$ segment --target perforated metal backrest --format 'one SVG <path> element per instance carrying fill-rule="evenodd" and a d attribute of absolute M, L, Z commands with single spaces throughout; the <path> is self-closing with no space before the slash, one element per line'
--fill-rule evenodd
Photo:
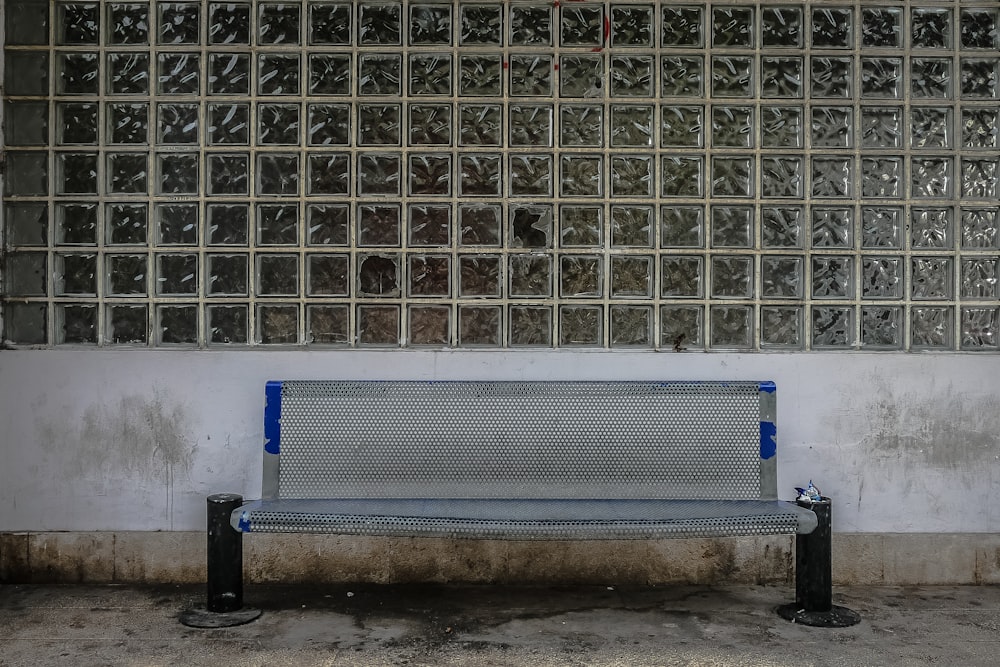
<path fill-rule="evenodd" d="M 753 382 L 711 383 L 669 382 L 429 382 L 289 381 L 269 384 L 265 452 L 265 497 L 296 498 L 422 498 L 711 498 L 748 499 L 776 497 L 773 452 L 773 384 Z"/>

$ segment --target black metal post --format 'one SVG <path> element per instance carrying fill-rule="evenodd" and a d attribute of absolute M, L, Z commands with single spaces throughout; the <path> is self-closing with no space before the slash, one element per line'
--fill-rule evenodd
<path fill-rule="evenodd" d="M 832 504 L 829 498 L 824 497 L 819 501 L 798 501 L 799 505 L 814 511 L 819 524 L 813 533 L 796 535 L 796 603 L 780 606 L 777 612 L 785 619 L 806 625 L 824 627 L 847 627 L 860 622 L 860 616 L 852 610 L 832 604 Z"/>

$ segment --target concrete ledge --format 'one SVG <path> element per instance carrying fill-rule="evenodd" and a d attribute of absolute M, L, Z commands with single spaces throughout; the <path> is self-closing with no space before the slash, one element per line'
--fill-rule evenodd
<path fill-rule="evenodd" d="M 594 584 L 791 584 L 794 580 L 794 537 L 782 536 L 644 541 L 520 542 L 266 534 L 244 537 L 244 567 L 247 583 L 407 583 L 420 582 Z M 199 583 L 205 580 L 206 535 L 202 532 L 45 532 L 41 533 L 0 533 L 0 583 Z M 1000 583 L 1000 535 L 981 533 L 939 534 L 833 534 L 833 579 L 837 585 L 955 585 Z"/>

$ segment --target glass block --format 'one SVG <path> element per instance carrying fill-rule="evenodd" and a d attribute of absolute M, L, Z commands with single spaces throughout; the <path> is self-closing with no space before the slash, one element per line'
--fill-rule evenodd
<path fill-rule="evenodd" d="M 911 264 L 911 295 L 913 299 L 924 299 L 931 300 L 952 298 L 953 262 L 950 257 L 913 257 Z"/>
<path fill-rule="evenodd" d="M 143 193 L 147 192 L 148 175 L 147 158 L 145 154 L 130 153 L 108 154 L 107 167 L 108 188 L 110 192 L 130 194 Z"/>
<path fill-rule="evenodd" d="M 593 297 L 601 297 L 603 290 L 602 258 L 598 256 L 584 255 L 563 255 L 560 260 L 560 296 L 564 298 Z"/>
<path fill-rule="evenodd" d="M 510 229 L 509 246 L 515 248 L 552 248 L 553 213 L 550 205 L 515 205 L 510 208 Z"/>
<path fill-rule="evenodd" d="M 750 197 L 753 193 L 753 160 L 749 158 L 734 158 L 712 157 L 712 195 L 717 196 Z"/>
<path fill-rule="evenodd" d="M 712 142 L 714 147 L 737 147 L 744 148 L 753 147 L 754 138 L 753 127 L 754 110 L 750 107 L 738 106 L 712 106 Z"/>
<path fill-rule="evenodd" d="M 157 139 L 160 144 L 197 144 L 199 135 L 199 123 L 198 118 L 199 106 L 195 104 L 158 104 L 157 109 Z M 136 143 L 145 142 L 145 128 L 137 127 L 141 118 L 132 120 L 132 124 L 135 125 L 134 133 L 140 138 Z M 135 107 L 141 105 L 129 105 Z"/>
<path fill-rule="evenodd" d="M 903 172 L 902 160 L 898 158 L 885 157 L 877 158 L 863 158 L 861 167 L 862 177 L 862 196 L 874 198 L 898 197 L 902 195 L 901 180 Z"/>
<path fill-rule="evenodd" d="M 258 245 L 297 245 L 298 233 L 298 207 L 294 205 L 258 205 L 257 210 L 257 233 L 256 237 Z"/>
<path fill-rule="evenodd" d="M 866 347 L 874 347 L 892 349 L 899 349 L 902 343 L 903 331 L 903 313 L 901 307 L 893 307 L 871 306 L 862 309 L 861 320 L 861 327 L 862 345 Z"/>
<path fill-rule="evenodd" d="M 5 240 L 11 246 L 42 246 L 48 243 L 48 213 L 46 205 L 42 203 L 22 202 L 24 203 L 9 203 L 4 206 L 5 233 Z"/>
<path fill-rule="evenodd" d="M 560 320 L 560 346 L 601 346 L 603 341 L 603 309 L 599 306 L 561 306 L 559 310 Z"/>
<path fill-rule="evenodd" d="M 299 290 L 298 282 L 299 270 L 297 255 L 274 254 L 258 254 L 255 259 L 255 263 L 257 275 L 257 294 L 265 296 L 293 296 L 298 294 Z"/>
<path fill-rule="evenodd" d="M 211 295 L 246 295 L 248 291 L 248 256 L 243 254 L 239 255 L 231 255 L 209 254 L 207 258 L 207 292 Z"/>
<path fill-rule="evenodd" d="M 199 4 L 191 2 L 175 3 L 160 2 L 159 7 L 158 36 L 158 44 L 199 44 L 200 31 Z"/>
<path fill-rule="evenodd" d="M 753 308 L 748 306 L 711 306 L 710 314 L 711 347 L 726 349 L 750 349 L 753 345 Z"/>
<path fill-rule="evenodd" d="M 703 11 L 702 7 L 689 7 L 661 6 L 661 42 L 664 47 L 698 47 L 704 45 Z"/>
<path fill-rule="evenodd" d="M 653 75 L 654 61 L 652 56 L 617 56 L 611 58 L 610 81 L 611 95 L 617 97 L 647 97 L 653 95 Z"/>
<path fill-rule="evenodd" d="M 753 246 L 754 238 L 754 209 L 749 206 L 717 206 L 711 206 L 711 243 L 713 248 L 726 247 L 740 247 L 749 248 Z"/>
<path fill-rule="evenodd" d="M 849 107 L 834 107 L 822 106 L 812 108 L 812 144 L 813 148 L 820 147 L 849 148 L 853 146 L 853 109 Z"/>
<path fill-rule="evenodd" d="M 498 205 L 478 205 L 462 204 L 458 208 L 460 244 L 465 246 L 478 245 L 496 246 L 500 244 L 501 210 Z"/>
<path fill-rule="evenodd" d="M 251 21 L 249 4 L 222 2 L 211 2 L 209 6 L 209 20 L 208 33 L 210 44 L 250 44 L 250 27 Z"/>
<path fill-rule="evenodd" d="M 57 155 L 57 192 L 68 194 L 96 194 L 98 190 L 97 174 L 98 166 L 97 155 L 89 154 L 71 154 L 67 153 Z M 19 180 L 32 176 L 32 180 L 37 179 L 46 179 L 45 173 L 34 169 L 28 171 L 23 168 L 30 166 L 18 164 L 10 172 L 9 185 L 17 185 Z M 11 160 L 16 156 L 8 152 L 8 169 L 12 167 Z M 33 193 L 42 194 L 45 190 L 37 191 Z M 32 192 L 23 192 L 29 194 Z"/>
<path fill-rule="evenodd" d="M 358 105 L 358 145 L 400 145 L 400 105 L 379 105 Z"/>
<path fill-rule="evenodd" d="M 864 7 L 862 11 L 861 34 L 863 47 L 882 47 L 889 48 L 902 46 L 901 29 L 902 9 L 894 7 L 883 8 L 873 7 Z"/>
<path fill-rule="evenodd" d="M 448 246 L 450 242 L 450 221 L 451 207 L 447 205 L 417 205 L 411 204 L 408 209 L 407 218 L 409 233 L 409 246 Z"/>
<path fill-rule="evenodd" d="M 212 154 L 208 158 L 209 181 L 208 186 L 209 194 L 249 194 L 249 155 L 230 155 Z"/>
<path fill-rule="evenodd" d="M 660 345 L 664 348 L 679 352 L 689 348 L 700 348 L 704 345 L 702 332 L 703 328 L 703 308 L 699 306 L 661 306 L 660 311 L 660 320 L 661 324 L 660 337 Z"/>
<path fill-rule="evenodd" d="M 105 259 L 107 269 L 108 293 L 118 295 L 144 295 L 147 291 L 147 278 L 148 274 L 147 259 L 146 255 L 108 255 Z"/>
<path fill-rule="evenodd" d="M 209 204 L 207 208 L 207 219 L 206 242 L 211 245 L 246 245 L 248 240 L 249 218 L 249 210 L 247 205 L 243 204 L 228 205 L 222 204 Z"/>
<path fill-rule="evenodd" d="M 411 104 L 408 109 L 409 115 L 409 141 L 411 145 L 450 145 L 452 133 L 451 112 L 451 106 L 447 104 Z"/>
<path fill-rule="evenodd" d="M 590 247 L 602 245 L 603 236 L 603 208 L 596 206 L 568 206 L 564 205 L 560 209 L 558 218 L 560 227 L 560 242 L 562 247 Z"/>
<path fill-rule="evenodd" d="M 811 61 L 811 77 L 812 85 L 811 96 L 819 98 L 849 98 L 852 93 L 852 60 L 848 58 L 839 58 L 820 56 L 812 56 Z"/>
<path fill-rule="evenodd" d="M 501 56 L 484 55 L 482 56 L 460 56 L 459 67 L 459 94 L 465 96 L 499 96 L 502 91 L 501 66 Z"/>
<path fill-rule="evenodd" d="M 158 172 L 157 189 L 157 194 L 197 194 L 199 190 L 199 163 L 197 154 L 175 153 L 157 155 Z"/>
<path fill-rule="evenodd" d="M 410 5 L 410 19 L 409 44 L 414 45 L 432 45 L 436 44 L 447 45 L 451 43 L 452 16 L 450 6 L 429 4 Z"/>
<path fill-rule="evenodd" d="M 995 307 L 962 307 L 961 312 L 961 350 L 997 350 L 999 338 L 998 334 L 998 327 L 1000 327 L 1000 310 Z"/>
<path fill-rule="evenodd" d="M 624 6 L 618 5 L 611 8 L 611 44 L 616 47 L 627 46 L 641 46 L 652 47 L 654 38 L 653 6 Z"/>
<path fill-rule="evenodd" d="M 665 56 L 661 59 L 662 97 L 700 97 L 702 94 L 704 78 L 704 64 L 701 56 Z"/>
<path fill-rule="evenodd" d="M 37 146 L 48 145 L 48 105 L 44 102 L 16 101 L 7 101 L 4 106 L 4 138 L 6 146 L 26 146 L 33 145 Z"/>
<path fill-rule="evenodd" d="M 200 81 L 200 55 L 195 53 L 158 53 L 157 58 L 157 90 L 159 94 L 170 95 L 191 95 L 199 93 Z"/>
<path fill-rule="evenodd" d="M 283 195 L 296 196 L 299 191 L 299 155 L 273 154 L 257 154 L 256 174 L 257 180 L 255 190 L 257 195 Z M 317 156 L 309 156 L 313 159 Z"/>
<path fill-rule="evenodd" d="M 307 244 L 312 245 L 347 245 L 349 241 L 350 214 L 347 205 L 321 204 L 311 204 L 306 207 Z"/>
<path fill-rule="evenodd" d="M 771 158 L 766 157 L 761 159 L 761 197 L 802 197 L 803 167 L 803 157 Z"/>
<path fill-rule="evenodd" d="M 986 49 L 997 48 L 1000 44 L 998 37 L 998 14 L 996 9 L 984 8 L 971 8 L 961 10 L 961 20 L 960 25 L 961 45 L 962 49 Z"/>
<path fill-rule="evenodd" d="M 258 44 L 277 45 L 293 45 L 299 43 L 300 17 L 300 6 L 289 3 L 261 3 L 259 7 Z"/>
<path fill-rule="evenodd" d="M 221 104 L 219 105 L 209 105 L 208 110 L 209 121 L 208 132 L 208 143 L 212 145 L 232 144 L 237 145 L 246 145 L 249 141 L 249 104 Z"/>
<path fill-rule="evenodd" d="M 97 44 L 100 37 L 100 4 L 96 2 L 80 2 L 78 3 L 59 3 L 56 7 L 56 43 L 70 45 Z M 40 27 L 36 25 L 36 30 Z"/>
<path fill-rule="evenodd" d="M 64 204 L 60 203 L 55 205 L 55 243 L 60 244 L 72 244 L 89 245 L 96 244 L 97 238 L 97 215 L 98 209 L 96 204 Z"/>
<path fill-rule="evenodd" d="M 749 298 L 753 296 L 754 286 L 754 261 L 752 257 L 744 256 L 713 256 L 711 261 L 712 271 L 712 296 L 718 298 Z"/>
<path fill-rule="evenodd" d="M 654 146 L 654 107 L 645 105 L 613 105 L 611 109 L 611 146 L 616 147 L 641 147 Z"/>
<path fill-rule="evenodd" d="M 952 15 L 951 10 L 934 8 L 914 8 L 911 13 L 911 25 L 912 47 L 917 48 L 947 48 L 951 46 L 951 27 Z"/>
<path fill-rule="evenodd" d="M 509 108 L 510 146 L 543 146 L 548 147 L 552 145 L 552 126 L 553 118 L 552 107 L 547 105 L 510 104 Z"/>
<path fill-rule="evenodd" d="M 1000 58 L 961 58 L 961 98 L 966 99 L 994 99 L 998 97 L 998 69 L 1000 69 Z"/>
<path fill-rule="evenodd" d="M 528 346 L 551 346 L 552 316 L 551 308 L 546 306 L 511 306 L 509 312 L 509 339 L 510 345 L 515 347 Z"/>
<path fill-rule="evenodd" d="M 980 107 L 963 107 L 962 112 L 962 147 L 967 148 L 996 148 L 998 144 L 998 134 L 1000 134 L 1000 112 L 996 108 Z"/>
<path fill-rule="evenodd" d="M 300 87 L 300 62 L 299 55 L 262 54 L 258 56 L 258 70 L 257 87 L 259 95 L 298 95 Z M 394 92 L 398 92 L 398 58 L 397 56 L 395 70 Z M 383 73 L 380 69 L 376 76 L 380 77 Z M 365 69 L 362 63 L 362 75 Z"/>
<path fill-rule="evenodd" d="M 30 51 L 22 52 L 8 50 L 4 54 L 4 87 L 6 95 L 29 95 L 46 96 L 49 91 L 49 58 L 47 53 Z"/>
<path fill-rule="evenodd" d="M 700 206 L 661 206 L 660 247 L 664 248 L 703 247 L 702 237 L 704 224 L 704 209 Z"/>
<path fill-rule="evenodd" d="M 509 256 L 509 294 L 512 296 L 547 297 L 551 296 L 552 288 L 552 258 L 547 255 L 535 255 L 519 254 Z"/>
<path fill-rule="evenodd" d="M 853 10 L 849 8 L 826 8 L 817 8 L 812 10 L 812 48 L 853 48 L 853 25 L 854 21 Z"/>
<path fill-rule="evenodd" d="M 604 64 L 604 58 L 600 55 L 565 55 L 560 58 L 559 74 L 560 88 L 560 96 L 565 97 L 598 97 L 603 95 L 606 78 Z"/>
<path fill-rule="evenodd" d="M 447 96 L 451 95 L 452 85 L 452 72 L 451 59 L 450 55 L 423 54 L 419 55 L 411 55 L 409 59 L 409 93 L 414 96 L 429 95 Z"/>
<path fill-rule="evenodd" d="M 460 44 L 464 45 L 475 44 L 502 44 L 502 7 L 482 5 L 462 5 L 460 9 Z"/>
<path fill-rule="evenodd" d="M 704 111 L 703 107 L 668 106 L 664 104 L 661 108 L 661 134 L 660 141 L 662 147 L 692 147 L 699 148 L 704 146 L 703 115 Z"/>
<path fill-rule="evenodd" d="M 626 255 L 624 256 L 612 256 L 611 261 L 611 296 L 619 298 L 647 298 L 652 296 L 654 277 L 654 258 Z"/>
<path fill-rule="evenodd" d="M 706 179 L 704 162 L 702 157 L 682 157 L 674 158 L 664 157 L 662 161 L 662 196 L 667 197 L 703 197 L 704 187 Z"/>
<path fill-rule="evenodd" d="M 308 29 L 309 43 L 313 45 L 347 45 L 351 43 L 352 23 L 352 6 L 348 3 L 309 3 L 309 24 Z"/>
<path fill-rule="evenodd" d="M 459 108 L 459 136 L 461 145 L 480 145 L 499 146 L 502 140 L 501 125 L 501 107 L 497 105 L 461 104 Z"/>
<path fill-rule="evenodd" d="M 350 144 L 350 125 L 351 107 L 346 104 L 309 104 L 308 109 L 308 142 L 309 146 L 346 145 Z"/>
<path fill-rule="evenodd" d="M 158 334 L 156 342 L 160 344 L 181 344 L 192 345 L 197 343 L 198 337 L 198 307 L 191 305 L 164 305 L 157 307 L 157 330 Z"/>
<path fill-rule="evenodd" d="M 720 56 L 713 56 L 712 61 L 712 93 L 714 97 L 750 97 L 754 96 L 753 73 L 754 64 L 752 57 Z"/>
<path fill-rule="evenodd" d="M 56 344 L 93 344 L 97 342 L 96 307 L 88 305 L 59 305 L 56 310 Z"/>
<path fill-rule="evenodd" d="M 207 335 L 210 344 L 245 344 L 248 340 L 248 308 L 244 305 L 208 305 L 206 317 L 208 330 Z"/>
<path fill-rule="evenodd" d="M 951 198 L 953 191 L 953 172 L 952 159 L 943 157 L 939 158 L 911 158 L 911 196 L 915 198 Z"/>
<path fill-rule="evenodd" d="M 662 256 L 661 261 L 661 296 L 673 298 L 697 298 L 702 296 L 704 281 L 703 257 L 699 256 Z"/>
<path fill-rule="evenodd" d="M 903 209 L 899 207 L 862 206 L 861 210 L 862 224 L 862 248 L 902 248 Z"/>
<path fill-rule="evenodd" d="M 56 144 L 96 144 L 98 135 L 98 106 L 94 104 L 64 103 L 56 103 Z"/>
<path fill-rule="evenodd" d="M 447 297 L 451 295 L 451 257 L 446 255 L 410 255 L 408 259 L 407 275 L 409 280 L 409 296 L 432 296 Z"/>
<path fill-rule="evenodd" d="M 7 151 L 4 184 L 4 194 L 9 195 L 45 195 L 48 191 L 48 177 L 49 173 L 47 155 L 43 152 L 36 153 Z M 62 178 L 62 192 L 96 192 L 96 155 L 57 155 L 57 164 L 63 174 L 69 175 Z M 93 173 L 85 169 L 93 166 Z M 74 190 L 66 190 L 67 185 Z"/>
<path fill-rule="evenodd" d="M 998 213 L 996 208 L 989 209 L 963 208 L 961 212 L 962 248 L 996 248 L 998 244 Z"/>
<path fill-rule="evenodd" d="M 819 197 L 843 198 L 852 196 L 853 171 L 851 158 L 814 158 L 812 160 L 812 196 Z"/>
<path fill-rule="evenodd" d="M 89 95 L 94 96 L 98 95 L 99 81 L 98 75 L 99 67 L 99 56 L 94 53 L 61 53 L 56 55 L 58 76 L 57 83 L 57 93 L 67 95 Z M 19 63 L 15 62 L 8 56 L 8 66 L 18 66 L 18 74 L 10 76 L 18 77 L 21 73 Z M 8 84 L 8 94 L 18 94 L 19 85 L 15 85 L 13 91 Z M 20 94 L 41 94 L 48 91 L 32 90 Z"/>
<path fill-rule="evenodd" d="M 996 299 L 1000 294 L 998 287 L 998 278 L 1000 278 L 1000 261 L 996 258 L 978 257 L 962 259 L 961 270 L 960 297 L 971 299 Z"/>
<path fill-rule="evenodd" d="M 804 216 L 802 207 L 764 206 L 760 210 L 761 222 L 761 236 L 762 246 L 766 248 L 802 247 Z"/>
<path fill-rule="evenodd" d="M 605 40 L 603 7 L 584 7 L 572 6 L 561 6 L 561 45 L 566 46 L 601 46 Z"/>
<path fill-rule="evenodd" d="M 761 308 L 760 334 L 761 346 L 765 348 L 787 348 L 800 349 L 802 345 L 802 309 L 798 307 L 770 307 L 766 306 Z"/>
<path fill-rule="evenodd" d="M 902 295 L 902 288 L 904 268 L 902 259 L 898 257 L 870 257 L 866 256 L 862 258 L 861 265 L 862 297 L 869 299 L 899 299 Z"/>
<path fill-rule="evenodd" d="M 553 160 L 551 155 L 511 155 L 509 170 L 510 179 L 510 192 L 511 196 L 530 195 L 551 196 L 553 183 Z"/>
<path fill-rule="evenodd" d="M 610 318 L 610 335 L 612 347 L 650 347 L 653 341 L 652 330 L 653 311 L 651 307 L 645 306 L 612 306 Z"/>
<path fill-rule="evenodd" d="M 460 160 L 460 167 L 461 177 L 460 194 L 478 196 L 499 196 L 501 187 L 500 164 L 500 155 L 476 154 L 474 155 L 461 155 Z"/>
<path fill-rule="evenodd" d="M 552 61 L 550 56 L 544 55 L 534 55 L 518 56 L 510 56 L 509 64 L 510 76 L 510 94 L 514 96 L 546 96 L 551 94 L 552 88 Z"/>
<path fill-rule="evenodd" d="M 853 277 L 854 269 L 853 258 L 845 256 L 815 255 L 812 258 L 812 297 L 817 298 L 854 298 L 855 294 Z"/>
<path fill-rule="evenodd" d="M 654 166 L 652 157 L 637 156 L 613 156 L 611 162 L 611 195 L 616 196 L 653 196 L 653 174 Z"/>
<path fill-rule="evenodd" d="M 357 208 L 357 244 L 364 246 L 398 246 L 400 242 L 400 208 L 396 205 L 364 205 Z"/>
<path fill-rule="evenodd" d="M 401 64 L 400 55 L 361 54 L 359 58 L 358 67 L 358 95 L 399 95 L 401 88 L 400 84 Z"/>
<path fill-rule="evenodd" d="M 802 9 L 798 7 L 764 7 L 761 11 L 761 30 L 762 46 L 767 47 L 801 47 L 803 43 L 803 32 Z"/>
<path fill-rule="evenodd" d="M 250 95 L 250 56 L 246 54 L 213 53 L 209 55 L 208 88 L 208 94 Z"/>
<path fill-rule="evenodd" d="M 97 289 L 97 256 L 93 254 L 64 254 L 55 256 L 54 281 L 55 279 L 54 291 L 56 295 L 67 295 L 71 294 L 84 295 L 96 295 Z"/>
<path fill-rule="evenodd" d="M 348 296 L 350 292 L 350 259 L 348 255 L 308 254 L 307 259 L 307 295 L 312 296 Z"/>
<path fill-rule="evenodd" d="M 501 297 L 500 262 L 500 257 L 493 255 L 460 255 L 459 260 L 459 296 Z"/>
<path fill-rule="evenodd" d="M 761 145 L 765 148 L 800 148 L 804 146 L 803 135 L 802 107 L 761 106 L 760 110 L 761 116 Z"/>
<path fill-rule="evenodd" d="M 952 97 L 951 87 L 953 78 L 951 60 L 944 58 L 912 58 L 911 63 L 911 69 L 910 88 L 911 98 L 917 99 L 926 98 L 948 99 Z"/>
<path fill-rule="evenodd" d="M 766 298 L 802 298 L 804 277 L 804 261 L 802 257 L 794 256 L 782 256 L 764 255 L 761 260 L 761 297 Z"/>
<path fill-rule="evenodd" d="M 911 247 L 916 248 L 951 248 L 953 241 L 953 233 L 952 210 L 948 208 L 919 208 L 913 207 L 911 211 L 910 221 L 911 239 Z"/>
<path fill-rule="evenodd" d="M 836 306 L 814 306 L 812 310 L 812 344 L 815 348 L 838 347 L 848 347 L 854 344 L 855 336 L 854 313 L 853 308 Z"/>
<path fill-rule="evenodd" d="M 258 305 L 256 320 L 258 330 L 257 341 L 263 344 L 298 344 L 298 306 L 288 305 L 268 305 Z"/>
<path fill-rule="evenodd" d="M 613 246 L 624 247 L 652 247 L 653 243 L 654 223 L 654 209 L 649 206 L 611 206 L 611 237 Z"/>
<path fill-rule="evenodd" d="M 310 54 L 309 59 L 309 92 L 313 95 L 349 95 L 351 91 L 351 74 L 353 70 L 350 54 Z"/>
<path fill-rule="evenodd" d="M 108 319 L 107 340 L 113 344 L 147 344 L 148 338 L 147 305 L 116 305 L 108 308 Z"/>
<path fill-rule="evenodd" d="M 5 288 L 5 294 L 12 296 L 45 296 L 47 292 L 47 285 L 46 254 L 42 252 L 17 252 L 6 255 Z"/>
<path fill-rule="evenodd" d="M 4 42 L 9 45 L 40 45 L 48 43 L 49 25 L 49 10 L 45 2 L 38 0 L 9 0 L 6 4 Z"/>
<path fill-rule="evenodd" d="M 946 307 L 913 307 L 910 312 L 910 322 L 911 342 L 912 348 L 931 348 L 948 349 L 952 348 L 953 314 L 952 308 Z"/>
<path fill-rule="evenodd" d="M 109 204 L 105 210 L 106 228 L 106 243 L 112 244 L 145 245 L 147 241 L 148 213 L 148 206 L 144 204 Z"/>
<path fill-rule="evenodd" d="M 401 8 L 396 4 L 386 4 L 364 3 L 360 5 L 358 23 L 358 37 L 361 45 L 401 45 Z"/>
<path fill-rule="evenodd" d="M 963 158 L 961 162 L 961 191 L 964 198 L 995 199 L 998 195 L 997 180 L 998 176 L 997 161 L 993 159 L 977 159 Z"/>
<path fill-rule="evenodd" d="M 551 46 L 553 42 L 552 27 L 552 13 L 549 6 L 526 6 L 512 5 L 510 9 L 510 44 L 521 46 Z"/>
<path fill-rule="evenodd" d="M 753 47 L 754 21 L 754 14 L 752 8 L 724 7 L 715 7 L 712 13 L 712 47 Z"/>
<path fill-rule="evenodd" d="M 602 106 L 578 105 L 560 105 L 560 145 L 564 147 L 584 146 L 589 147 L 599 147 L 603 146 L 604 115 Z"/>
<path fill-rule="evenodd" d="M 3 310 L 5 327 L 4 339 L 16 345 L 45 345 L 47 338 L 47 305 L 39 303 L 6 303 Z"/>
<path fill-rule="evenodd" d="M 197 294 L 199 289 L 198 270 L 198 254 L 162 254 L 157 256 L 156 262 L 157 270 L 155 281 L 157 295 L 180 295 Z"/>
<path fill-rule="evenodd" d="M 199 212 L 197 204 L 158 204 L 155 209 L 156 223 L 158 234 L 158 243 L 165 245 L 195 245 L 198 241 L 199 219 Z"/>
<path fill-rule="evenodd" d="M 803 63 L 800 57 L 761 57 L 761 96 L 768 98 L 802 98 L 803 84 Z"/>
<path fill-rule="evenodd" d="M 900 58 L 861 57 L 861 94 L 862 98 L 879 99 L 900 99 L 903 95 L 902 75 L 903 69 L 903 63 Z"/>
<path fill-rule="evenodd" d="M 408 341 L 410 345 L 418 346 L 425 345 L 448 345 L 450 340 L 450 308 L 438 306 L 410 306 L 408 310 L 409 318 L 409 336 Z"/>
<path fill-rule="evenodd" d="M 903 133 L 901 121 L 903 111 L 898 107 L 861 107 L 861 121 L 862 143 L 863 147 L 892 148 L 898 148 L 902 146 L 902 137 Z"/>
<path fill-rule="evenodd" d="M 400 183 L 401 159 L 398 154 L 365 154 L 358 157 L 358 190 L 360 194 L 368 195 L 373 194 L 385 194 L 398 195 L 400 191 Z"/>
<path fill-rule="evenodd" d="M 477 347 L 481 346 L 496 347 L 500 345 L 501 311 L 500 306 L 460 306 L 458 312 L 459 323 L 458 340 L 460 347 Z"/>
<path fill-rule="evenodd" d="M 603 160 L 601 156 L 564 155 L 562 159 L 560 185 L 560 194 L 564 197 L 578 197 L 601 196 L 603 192 Z"/>

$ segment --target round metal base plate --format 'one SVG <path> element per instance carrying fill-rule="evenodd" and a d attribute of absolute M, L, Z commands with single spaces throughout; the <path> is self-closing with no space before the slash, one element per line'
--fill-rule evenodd
<path fill-rule="evenodd" d="M 834 605 L 827 611 L 808 611 L 801 609 L 795 604 L 788 604 L 778 607 L 777 612 L 781 617 L 794 623 L 816 627 L 849 627 L 855 625 L 861 621 L 860 615 L 856 612 L 845 607 Z"/>
<path fill-rule="evenodd" d="M 186 610 L 180 613 L 179 620 L 185 626 L 197 628 L 220 628 L 237 626 L 252 622 L 261 616 L 262 610 L 250 608 L 244 608 L 233 612 L 212 612 L 205 609 L 196 609 Z"/>

